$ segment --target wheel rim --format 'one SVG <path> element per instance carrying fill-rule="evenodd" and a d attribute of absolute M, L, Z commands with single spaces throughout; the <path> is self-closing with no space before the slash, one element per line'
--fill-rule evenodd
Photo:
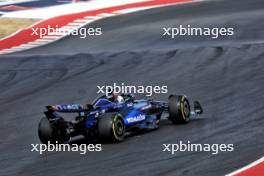
<path fill-rule="evenodd" d="M 190 112 L 190 109 L 189 105 L 187 101 L 184 101 L 184 113 L 186 117 L 188 117 Z"/>
<path fill-rule="evenodd" d="M 124 127 L 122 121 L 119 119 L 118 119 L 115 124 L 115 131 L 118 136 L 122 136 L 123 134 Z"/>

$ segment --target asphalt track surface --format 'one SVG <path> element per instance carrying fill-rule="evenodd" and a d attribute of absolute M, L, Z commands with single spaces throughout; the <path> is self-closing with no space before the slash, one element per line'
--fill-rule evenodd
<path fill-rule="evenodd" d="M 150 10 L 138 13 L 120 16 L 99 21 L 89 26 L 103 26 L 104 35 L 99 38 L 80 39 L 74 36 L 66 38 L 47 46 L 16 54 L 0 57 L 0 88 L 1 140 L 0 175 L 36 176 L 41 175 L 91 175 L 95 176 L 108 175 L 160 175 L 164 176 L 187 175 L 199 175 L 206 176 L 226 174 L 262 157 L 264 152 L 264 106 L 263 102 L 264 76 L 264 40 L 264 3 L 260 0 L 235 0 L 229 1 L 200 2 L 195 4 L 181 5 Z M 204 107 L 205 113 L 198 119 L 186 125 L 173 126 L 169 121 L 163 120 L 160 130 L 127 138 L 122 144 L 103 144 L 103 152 L 91 152 L 83 155 L 73 152 L 53 152 L 40 155 L 31 151 L 30 143 L 38 143 L 37 127 L 45 105 L 72 102 L 89 102 L 95 97 L 96 85 L 111 84 L 113 82 L 140 85 L 168 85 L 169 93 L 186 94 L 192 100 L 199 99 Z M 219 26 L 223 25 L 235 27 L 235 36 L 215 40 L 199 37 L 170 39 L 161 37 L 163 26 L 170 26 L 174 24 L 189 24 L 205 26 Z M 174 155 L 162 152 L 162 144 L 173 143 L 179 143 L 179 140 L 188 141 L 195 143 L 233 143 L 236 151 L 213 155 L 207 152 L 179 152 Z M 153 95 L 155 99 L 166 100 L 168 95 Z"/>

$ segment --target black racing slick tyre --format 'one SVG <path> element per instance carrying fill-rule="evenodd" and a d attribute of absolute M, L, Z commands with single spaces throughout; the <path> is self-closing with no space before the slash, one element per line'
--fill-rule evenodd
<path fill-rule="evenodd" d="M 38 128 L 38 134 L 39 138 L 42 143 L 47 144 L 49 140 L 51 142 L 55 142 L 54 139 L 54 129 L 47 118 L 45 117 L 44 117 L 40 120 Z"/>
<path fill-rule="evenodd" d="M 55 142 L 62 143 L 68 140 L 69 138 L 69 136 L 66 136 L 66 129 L 61 129 L 55 128 L 55 126 L 51 123 L 50 122 L 46 117 L 44 117 L 40 120 L 38 128 L 38 135 L 40 140 L 43 144 L 47 144 L 48 142 L 53 143 L 57 143 Z"/>
<path fill-rule="evenodd" d="M 186 96 L 182 95 L 171 95 L 169 98 L 169 107 L 168 105 L 169 118 L 173 123 L 174 124 L 185 124 L 189 122 L 189 118 L 190 114 L 191 111 L 189 102 Z"/>
<path fill-rule="evenodd" d="M 102 114 L 99 121 L 98 126 L 99 137 L 101 140 L 113 142 L 121 142 L 124 140 L 125 136 L 125 126 L 122 115 L 118 113 L 104 113 L 106 114 Z"/>

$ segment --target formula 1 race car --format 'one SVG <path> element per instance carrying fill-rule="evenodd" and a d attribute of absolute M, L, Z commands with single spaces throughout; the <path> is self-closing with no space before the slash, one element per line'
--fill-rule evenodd
<path fill-rule="evenodd" d="M 45 115 L 39 123 L 38 134 L 42 143 L 53 143 L 57 142 L 62 143 L 69 141 L 72 137 L 82 135 L 89 140 L 105 140 L 118 142 L 123 141 L 126 135 L 139 130 L 154 130 L 158 128 L 161 117 L 164 112 L 168 112 L 168 119 L 174 124 L 184 124 L 188 123 L 190 118 L 200 115 L 203 111 L 199 101 L 194 101 L 194 107 L 192 111 L 189 102 L 185 95 L 170 95 L 168 102 L 150 100 L 136 100 L 132 94 L 123 94 L 124 102 L 115 102 L 110 100 L 105 96 L 101 96 L 95 100 L 92 104 L 83 105 L 77 104 L 66 104 L 61 105 L 47 106 L 47 111 L 44 112 Z M 67 121 L 57 113 L 78 113 L 74 121 Z"/>

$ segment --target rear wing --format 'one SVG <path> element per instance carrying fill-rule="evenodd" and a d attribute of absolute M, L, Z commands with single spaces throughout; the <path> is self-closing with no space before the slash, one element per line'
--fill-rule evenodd
<path fill-rule="evenodd" d="M 61 105 L 50 105 L 46 106 L 46 109 L 49 111 L 67 113 L 78 113 L 87 111 L 91 110 L 91 105 L 88 105 L 90 104 L 83 106 L 85 105 L 77 104 L 63 104 Z"/>
<path fill-rule="evenodd" d="M 44 112 L 45 116 L 50 120 L 62 119 L 61 118 L 61 116 L 56 112 L 67 113 L 77 113 L 80 115 L 78 116 L 83 116 L 84 114 L 92 109 L 92 105 L 89 104 L 85 106 L 78 104 L 66 104 L 62 105 L 50 105 L 46 106 L 47 111 Z"/>

